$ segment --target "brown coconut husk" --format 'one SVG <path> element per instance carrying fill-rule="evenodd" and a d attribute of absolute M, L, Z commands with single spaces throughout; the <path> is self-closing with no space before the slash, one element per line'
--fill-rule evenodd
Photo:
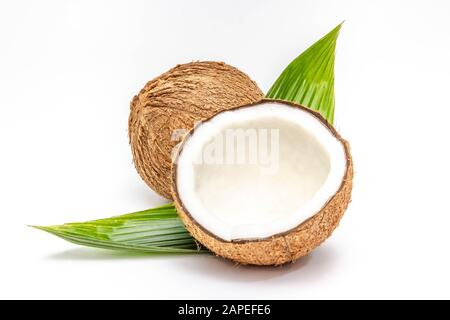
<path fill-rule="evenodd" d="M 176 208 L 187 229 L 195 239 L 217 255 L 232 260 L 241 264 L 264 265 L 280 265 L 294 261 L 308 254 L 326 240 L 332 233 L 338 225 L 351 199 L 353 175 L 353 163 L 348 142 L 342 138 L 332 125 L 327 122 L 319 113 L 299 105 L 283 101 L 279 101 L 304 110 L 315 116 L 343 145 L 347 159 L 346 171 L 343 180 L 339 189 L 317 213 L 307 220 L 300 222 L 297 227 L 289 231 L 274 235 L 269 238 L 253 240 L 225 241 L 216 236 L 198 224 L 183 204 L 178 194 L 176 178 L 177 167 L 176 160 L 173 166 L 172 193 Z M 277 101 L 265 99 L 255 105 L 268 101 Z M 178 151 L 178 156 L 182 150 L 183 144 Z"/>
<path fill-rule="evenodd" d="M 130 106 L 129 127 L 129 138 L 135 166 L 142 179 L 156 192 L 167 199 L 171 199 L 171 154 L 173 149 L 180 141 L 172 140 L 173 131 L 183 129 L 187 131 L 193 128 L 195 122 L 208 118 L 221 111 L 242 105 L 253 103 L 262 99 L 263 94 L 254 81 L 245 74 L 237 69 L 222 62 L 193 62 L 179 65 L 147 83 L 143 89 L 133 99 Z"/>

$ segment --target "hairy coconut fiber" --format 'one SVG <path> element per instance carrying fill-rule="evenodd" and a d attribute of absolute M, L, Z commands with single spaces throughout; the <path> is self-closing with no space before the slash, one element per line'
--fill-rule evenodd
<path fill-rule="evenodd" d="M 254 81 L 237 69 L 224 63 L 218 62 L 193 62 L 179 65 L 147 83 L 143 89 L 133 99 L 131 103 L 129 121 L 129 137 L 135 166 L 142 179 L 155 191 L 166 198 L 171 199 L 171 156 L 173 148 L 179 143 L 183 130 L 187 132 L 194 127 L 194 122 L 208 118 L 219 112 L 230 108 L 255 102 L 263 99 L 263 94 Z"/>
<path fill-rule="evenodd" d="M 347 159 L 347 166 L 343 180 L 339 189 L 317 213 L 306 221 L 299 221 L 299 225 L 295 228 L 286 232 L 275 235 L 269 238 L 254 240 L 226 241 L 217 237 L 197 223 L 183 205 L 178 194 L 176 183 L 176 163 L 173 169 L 173 196 L 176 208 L 188 231 L 202 244 L 217 255 L 242 264 L 263 265 L 279 265 L 294 261 L 306 255 L 327 239 L 338 225 L 350 201 L 352 188 L 353 172 L 353 164 L 349 145 L 325 119 L 318 112 L 306 109 L 318 118 L 343 145 Z M 307 109 L 300 106 L 299 108 Z"/>

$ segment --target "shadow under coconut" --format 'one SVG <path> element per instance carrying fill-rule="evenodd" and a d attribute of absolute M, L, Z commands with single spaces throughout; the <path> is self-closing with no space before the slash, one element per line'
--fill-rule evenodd
<path fill-rule="evenodd" d="M 153 254 L 123 251 L 108 250 L 93 248 L 76 248 L 63 251 L 47 256 L 47 259 L 65 261 L 95 261 L 137 259 L 171 259 L 174 267 L 190 273 L 197 273 L 203 277 L 225 279 L 235 282 L 246 282 L 251 283 L 265 281 L 277 278 L 279 282 L 294 283 L 315 281 L 326 275 L 329 270 L 331 270 L 337 261 L 337 254 L 331 245 L 322 245 L 307 256 L 300 259 L 295 262 L 276 267 L 270 266 L 259 266 L 241 265 L 225 259 L 208 254 L 199 254 L 195 255 L 189 254 L 184 255 L 166 254 Z"/>
<path fill-rule="evenodd" d="M 254 282 L 265 281 L 275 278 L 281 278 L 289 283 L 303 281 L 313 281 L 322 277 L 334 266 L 337 260 L 337 254 L 331 245 L 322 245 L 307 256 L 301 258 L 295 262 L 276 267 L 270 266 L 260 266 L 240 265 L 228 260 L 218 257 L 210 255 L 204 255 L 184 257 L 180 267 L 192 272 L 198 273 L 205 277 L 225 279 L 236 282 Z"/>

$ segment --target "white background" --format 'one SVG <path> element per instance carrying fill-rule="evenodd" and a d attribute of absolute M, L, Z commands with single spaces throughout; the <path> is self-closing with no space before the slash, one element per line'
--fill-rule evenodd
<path fill-rule="evenodd" d="M 0 298 L 372 298 L 450 298 L 449 170 L 450 68 L 450 6 L 448 1 L 184 1 L 1 1 L 0 9 Z M 353 202 L 332 238 L 308 257 L 294 264 L 279 268 L 240 267 L 212 256 L 151 257 L 78 247 L 45 233 L 28 228 L 27 224 L 52 224 L 93 219 L 149 208 L 165 202 L 142 183 L 133 166 L 127 138 L 127 121 L 130 99 L 149 80 L 177 64 L 195 60 L 220 60 L 236 66 L 251 76 L 265 92 L 285 66 L 302 51 L 344 19 L 345 23 L 338 41 L 336 68 L 336 106 L 337 128 L 351 143 L 356 169 Z"/>

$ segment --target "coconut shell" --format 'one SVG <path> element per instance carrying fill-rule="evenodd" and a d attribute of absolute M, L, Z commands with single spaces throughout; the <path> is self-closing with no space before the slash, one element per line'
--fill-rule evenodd
<path fill-rule="evenodd" d="M 217 255 L 232 260 L 241 264 L 262 265 L 280 265 L 294 261 L 306 255 L 326 240 L 332 233 L 338 225 L 351 199 L 353 175 L 353 163 L 348 142 L 342 138 L 332 125 L 327 122 L 320 114 L 305 107 L 283 101 L 279 101 L 306 110 L 319 119 L 343 145 L 347 159 L 345 175 L 339 189 L 317 213 L 291 230 L 268 238 L 253 240 L 227 241 L 219 238 L 198 224 L 182 203 L 178 194 L 176 182 L 176 161 L 173 166 L 172 192 L 176 208 L 185 226 L 195 239 Z M 265 99 L 263 101 L 277 101 Z M 178 152 L 182 151 L 182 145 Z"/>
<path fill-rule="evenodd" d="M 262 99 L 263 94 L 256 84 L 244 73 L 233 67 L 221 62 L 194 62 L 179 65 L 147 83 L 143 89 L 133 99 L 130 106 L 129 127 L 129 139 L 132 151 L 134 164 L 140 176 L 152 189 L 165 198 L 171 199 L 171 176 L 172 151 L 180 141 L 180 137 L 173 139 L 172 134 L 180 134 L 184 130 L 188 133 L 193 127 L 195 122 L 206 119 L 223 110 L 242 105 L 253 103 Z"/>

